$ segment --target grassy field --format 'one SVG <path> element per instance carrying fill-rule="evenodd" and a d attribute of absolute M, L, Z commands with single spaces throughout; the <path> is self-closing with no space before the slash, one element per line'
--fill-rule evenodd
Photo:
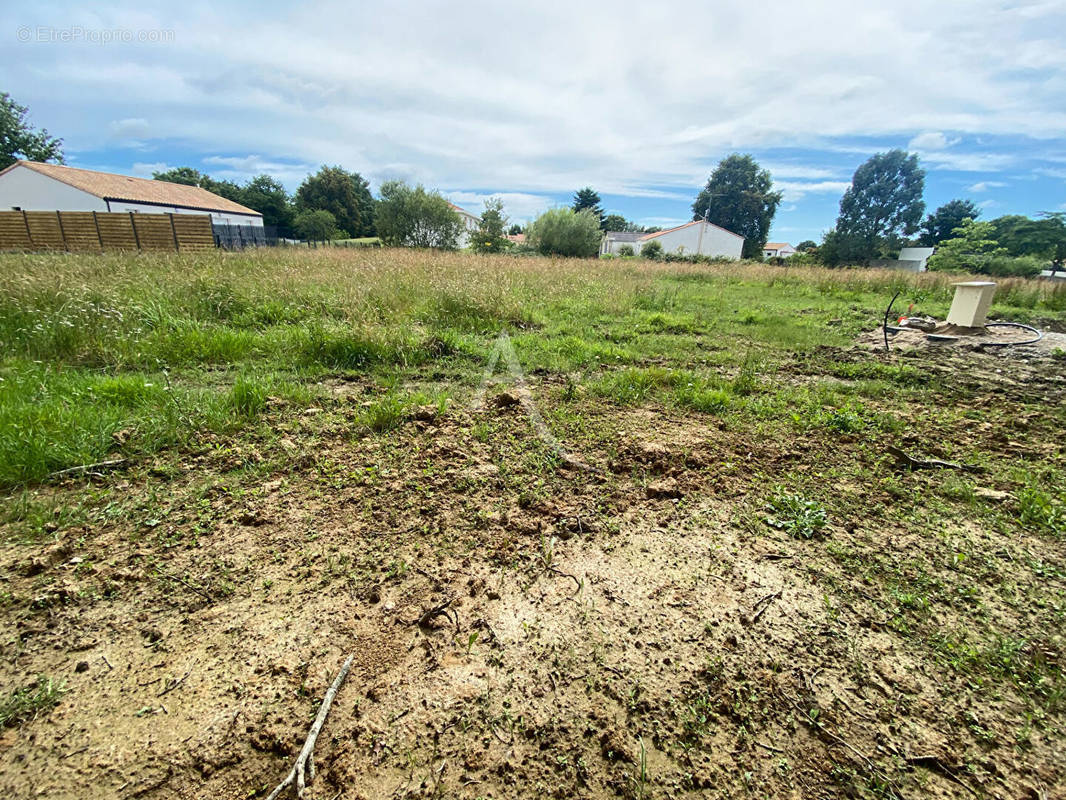
<path fill-rule="evenodd" d="M 319 742 L 313 796 L 596 797 L 777 796 L 795 788 L 815 796 L 1057 796 L 1064 784 L 1066 501 L 1062 447 L 1066 362 L 1053 352 L 883 351 L 855 342 L 876 327 L 893 292 L 899 309 L 945 316 L 953 277 L 739 265 L 695 266 L 325 248 L 191 257 L 0 255 L 0 464 L 3 637 L 0 786 L 9 796 L 251 797 L 265 795 L 289 768 L 332 675 L 349 651 L 357 658 Z M 577 471 L 535 433 L 505 374 L 495 376 L 487 409 L 470 406 L 500 331 L 507 330 L 543 421 L 566 450 L 593 468 Z M 992 316 L 1066 330 L 1066 286 L 1001 280 Z M 982 467 L 983 473 L 896 470 L 887 446 Z M 424 610 L 447 603 L 449 613 L 417 625 Z"/>

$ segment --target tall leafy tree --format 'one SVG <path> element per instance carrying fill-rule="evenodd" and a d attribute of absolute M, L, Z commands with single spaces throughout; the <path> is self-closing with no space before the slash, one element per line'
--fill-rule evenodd
<path fill-rule="evenodd" d="M 997 240 L 1011 256 L 1036 256 L 1045 257 L 1051 261 L 1056 269 L 1060 268 L 1066 256 L 1066 212 L 1045 212 L 1040 215 L 1041 219 L 1033 219 L 1019 215 L 1007 215 L 990 221 L 995 231 Z"/>
<path fill-rule="evenodd" d="M 45 129 L 38 130 L 32 127 L 28 121 L 29 109 L 15 102 L 8 93 L 0 93 L 0 169 L 4 169 L 19 160 L 42 162 L 54 161 L 63 164 L 62 140 L 51 136 Z"/>
<path fill-rule="evenodd" d="M 251 179 L 242 189 L 243 204 L 261 213 L 265 225 L 276 226 L 281 229 L 288 230 L 293 226 L 294 213 L 290 198 L 283 185 L 276 178 L 263 174 Z"/>
<path fill-rule="evenodd" d="M 934 246 L 945 240 L 953 238 L 953 231 L 961 225 L 965 219 L 977 220 L 981 213 L 979 208 L 973 202 L 968 200 L 954 199 L 936 209 L 932 214 L 928 215 L 922 225 L 922 230 L 919 240 L 921 244 L 928 246 Z"/>
<path fill-rule="evenodd" d="M 330 212 L 320 209 L 318 210 L 304 210 L 295 215 L 293 226 L 295 234 L 306 241 L 327 241 L 341 237 L 337 228 L 335 219 Z"/>
<path fill-rule="evenodd" d="M 845 192 L 840 202 L 840 211 L 835 231 L 845 246 L 843 250 L 849 254 L 847 260 L 866 260 L 898 247 L 904 237 L 913 235 L 921 222 L 925 206 L 922 196 L 924 188 L 924 171 L 919 165 L 917 156 L 898 149 L 874 155 L 859 167 L 853 175 L 852 184 Z"/>
<path fill-rule="evenodd" d="M 742 257 L 760 259 L 767 240 L 772 221 L 782 197 L 782 193 L 773 191 L 773 180 L 769 171 L 761 168 L 750 155 L 732 154 L 720 162 L 697 197 L 692 207 L 694 220 L 703 219 L 744 237 Z"/>
<path fill-rule="evenodd" d="M 450 203 L 437 192 L 428 192 L 420 185 L 413 188 L 402 181 L 389 181 L 382 184 L 376 210 L 376 221 L 378 234 L 386 245 L 428 248 L 455 249 L 463 230 L 463 222 Z"/>
<path fill-rule="evenodd" d="M 583 211 L 588 211 L 595 215 L 602 230 L 605 218 L 602 207 L 600 205 L 601 199 L 598 193 L 590 187 L 586 187 L 577 191 L 574 196 L 572 205 L 572 209 L 575 213 Z"/>
<path fill-rule="evenodd" d="M 627 231 L 627 227 L 630 223 L 626 220 L 624 216 L 617 214 L 610 214 L 603 218 L 603 229 L 606 231 L 619 232 L 623 232 Z"/>
<path fill-rule="evenodd" d="M 341 166 L 324 167 L 315 174 L 307 177 L 296 192 L 295 205 L 298 210 L 327 210 L 334 216 L 339 227 L 353 237 L 366 237 L 375 235 L 374 216 L 374 204 L 367 181 L 358 173 L 345 171 Z"/>

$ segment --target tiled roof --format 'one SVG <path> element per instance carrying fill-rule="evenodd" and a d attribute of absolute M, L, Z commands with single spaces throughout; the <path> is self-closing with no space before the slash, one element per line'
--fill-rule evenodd
<path fill-rule="evenodd" d="M 2 175 L 20 166 L 30 169 L 102 199 L 123 201 L 261 216 L 258 212 L 199 187 L 101 172 L 55 164 L 26 161 L 18 161 L 0 173 Z"/>
<path fill-rule="evenodd" d="M 786 248 L 791 248 L 792 246 L 787 243 L 767 243 L 764 247 L 765 250 L 778 250 Z"/>
<path fill-rule="evenodd" d="M 638 232 L 606 232 L 607 239 L 618 242 L 634 242 L 639 240 L 645 235 Z"/>
<path fill-rule="evenodd" d="M 677 231 L 702 222 L 704 220 L 696 220 L 673 228 L 641 236 L 641 241 L 656 238 L 672 232 Z M 712 223 L 706 222 L 707 225 L 714 227 L 738 238 L 744 239 L 740 235 Z"/>

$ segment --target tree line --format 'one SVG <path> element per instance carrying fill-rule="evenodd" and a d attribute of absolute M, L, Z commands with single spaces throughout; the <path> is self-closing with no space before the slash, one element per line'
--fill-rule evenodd
<path fill-rule="evenodd" d="M 939 252 L 929 260 L 930 268 L 1031 276 L 1048 264 L 1058 270 L 1066 259 L 1066 212 L 1046 212 L 1034 218 L 1011 214 L 980 222 L 981 210 L 969 200 L 953 199 L 925 217 L 924 174 L 916 155 L 898 149 L 873 155 L 856 170 L 840 202 L 838 219 L 820 242 L 801 242 L 792 263 L 812 261 L 832 266 L 869 263 L 872 259 L 894 257 L 905 245 L 937 246 Z M 449 248 L 457 245 L 466 230 L 454 207 L 438 193 L 393 180 L 383 184 L 375 200 L 366 179 L 339 166 L 325 166 L 306 178 L 292 196 L 276 178 L 262 173 L 241 184 L 212 177 L 188 166 L 153 173 L 153 178 L 200 187 L 262 213 L 264 224 L 277 227 L 281 235 L 318 240 L 377 237 L 388 245 Z M 693 220 L 705 220 L 745 237 L 742 257 L 760 260 L 783 193 L 774 190 L 772 175 L 747 154 L 734 153 L 721 160 L 692 204 Z M 570 207 L 547 211 L 525 228 L 530 249 L 558 255 L 595 256 L 603 231 L 654 232 L 661 228 L 640 226 L 619 214 L 604 214 L 599 193 L 587 186 L 576 192 Z M 63 162 L 62 140 L 28 123 L 29 110 L 4 93 L 0 93 L 0 170 L 20 159 Z M 487 201 L 477 229 L 469 238 L 470 247 L 481 252 L 498 252 L 510 245 L 504 232 L 519 233 L 523 228 L 508 223 L 499 199 Z"/>

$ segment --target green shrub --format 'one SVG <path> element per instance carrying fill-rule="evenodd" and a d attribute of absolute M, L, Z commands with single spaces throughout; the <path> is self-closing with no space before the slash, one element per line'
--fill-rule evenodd
<path fill-rule="evenodd" d="M 653 260 L 663 260 L 663 245 L 657 240 L 652 240 L 642 248 L 641 253 L 642 258 Z"/>
<path fill-rule="evenodd" d="M 600 230 L 598 216 L 588 211 L 575 212 L 568 208 L 556 208 L 545 212 L 531 223 L 527 229 L 527 239 L 540 254 L 585 258 L 593 257 L 598 253 L 602 235 Z"/>
<path fill-rule="evenodd" d="M 633 257 L 635 254 L 633 246 L 628 244 L 622 244 L 618 249 L 617 255 L 621 257 Z"/>

